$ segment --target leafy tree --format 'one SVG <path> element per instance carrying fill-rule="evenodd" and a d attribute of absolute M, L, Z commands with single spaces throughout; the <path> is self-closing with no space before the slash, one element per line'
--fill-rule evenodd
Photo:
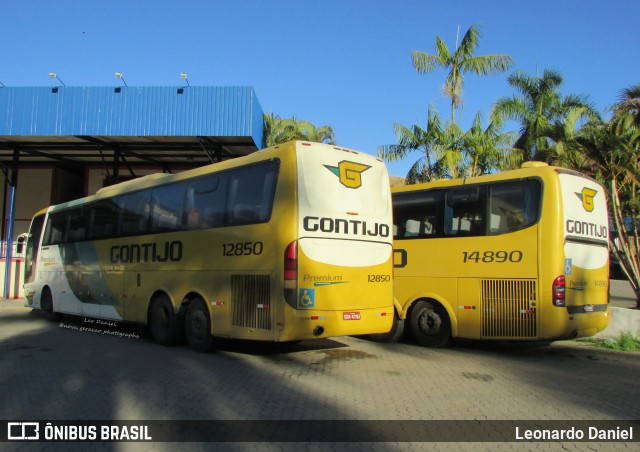
<path fill-rule="evenodd" d="M 411 153 L 417 151 L 422 154 L 410 169 L 406 177 L 406 183 L 412 183 L 423 182 L 440 179 L 445 176 L 443 161 L 438 154 L 435 144 L 437 138 L 442 132 L 442 123 L 436 111 L 431 107 L 428 113 L 427 125 L 426 130 L 415 124 L 410 128 L 398 123 L 394 123 L 394 130 L 399 144 L 382 146 L 378 148 L 378 156 L 382 159 L 390 162 L 403 160 Z"/>
<path fill-rule="evenodd" d="M 397 161 L 406 158 L 409 154 L 416 151 L 422 154 L 412 166 L 406 176 L 406 183 L 425 182 L 445 178 L 471 177 L 483 174 L 497 168 L 509 166 L 509 161 L 513 160 L 514 152 L 508 145 L 513 139 L 512 135 L 502 133 L 498 124 L 491 123 L 486 129 L 482 128 L 480 112 L 477 114 L 470 129 L 465 132 L 455 123 L 443 124 L 436 111 L 430 107 L 426 130 L 415 124 L 411 128 L 398 124 L 394 125 L 398 144 L 383 146 L 378 149 L 378 156 L 387 161 Z"/>
<path fill-rule="evenodd" d="M 628 112 L 617 111 L 609 122 L 592 122 L 584 126 L 576 140 L 592 167 L 592 173 L 609 191 L 609 201 L 616 234 L 611 237 L 610 246 L 611 251 L 621 265 L 636 294 L 636 305 L 640 308 L 640 263 L 638 257 L 640 224 L 639 220 L 640 210 L 640 194 L 637 187 L 640 186 L 640 174 L 638 162 L 640 158 L 640 130 L 628 116 Z"/>
<path fill-rule="evenodd" d="M 520 71 L 513 73 L 508 79 L 508 84 L 517 90 L 520 94 L 501 98 L 494 104 L 492 111 L 492 117 L 494 121 L 501 123 L 506 120 L 512 120 L 520 124 L 520 133 L 513 147 L 521 150 L 523 162 L 533 159 L 544 160 L 546 152 L 554 145 L 554 138 L 558 139 L 565 131 L 569 136 L 574 132 L 565 130 L 566 126 L 576 125 L 578 120 L 585 121 L 598 118 L 598 114 L 588 102 L 586 97 L 573 95 L 563 96 L 558 91 L 563 82 L 560 73 L 546 68 L 542 77 L 532 76 Z M 565 148 L 559 147 L 555 151 L 561 151 Z M 565 121 L 570 114 L 569 121 Z"/>
<path fill-rule="evenodd" d="M 293 140 L 299 140 L 335 144 L 335 134 L 333 130 L 330 126 L 325 126 L 317 127 L 309 121 L 299 120 L 294 117 L 284 119 L 272 114 L 264 114 L 263 133 L 263 140 L 262 147 L 264 148 L 287 142 Z"/>
<path fill-rule="evenodd" d="M 451 123 L 455 125 L 455 110 L 462 105 L 462 97 L 464 74 L 470 72 L 480 75 L 498 74 L 510 68 L 513 64 L 513 60 L 509 55 L 501 54 L 491 54 L 479 56 L 474 55 L 479 44 L 480 32 L 480 25 L 474 24 L 468 30 L 460 42 L 459 46 L 457 41 L 455 51 L 452 53 L 441 37 L 436 35 L 435 54 L 418 51 L 411 52 L 414 67 L 420 74 L 429 73 L 440 67 L 449 70 L 443 90 L 443 94 L 451 99 Z"/>

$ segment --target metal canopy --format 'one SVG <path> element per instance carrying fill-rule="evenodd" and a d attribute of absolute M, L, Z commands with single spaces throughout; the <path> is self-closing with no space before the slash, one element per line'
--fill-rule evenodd
<path fill-rule="evenodd" d="M 248 87 L 47 87 L 23 88 L 0 87 L 0 163 L 8 166 L 14 163 L 15 151 L 19 152 L 20 166 L 51 164 L 63 166 L 80 166 L 120 161 L 132 166 L 198 166 L 248 154 L 257 150 L 261 144 L 263 113 L 252 88 Z"/>
<path fill-rule="evenodd" d="M 257 147 L 250 137 L 122 137 L 88 136 L 66 136 L 62 138 L 17 136 L 12 137 L 0 136 L 0 164 L 11 165 L 16 148 L 20 153 L 20 167 L 53 164 L 68 167 L 80 166 L 113 162 L 117 157 L 131 165 L 157 166 L 161 167 L 198 166 L 245 155 L 256 151 Z"/>

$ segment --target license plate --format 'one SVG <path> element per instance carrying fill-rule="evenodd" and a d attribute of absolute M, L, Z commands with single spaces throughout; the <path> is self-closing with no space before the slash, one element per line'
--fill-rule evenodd
<path fill-rule="evenodd" d="M 587 312 L 593 312 L 594 310 L 594 306 L 592 305 L 585 305 L 584 307 L 584 311 Z"/>
<path fill-rule="evenodd" d="M 343 320 L 361 320 L 361 316 L 360 312 L 343 312 Z"/>

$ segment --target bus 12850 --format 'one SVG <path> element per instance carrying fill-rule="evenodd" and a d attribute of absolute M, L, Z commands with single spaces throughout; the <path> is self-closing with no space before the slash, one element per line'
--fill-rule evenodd
<path fill-rule="evenodd" d="M 60 313 L 147 324 L 157 342 L 171 345 L 184 334 L 191 348 L 202 351 L 210 349 L 214 337 L 284 342 L 340 335 L 379 333 L 391 330 L 393 314 L 392 269 L 392 209 L 387 170 L 381 160 L 355 151 L 317 143 L 292 142 L 246 156 L 176 174 L 155 174 L 102 189 L 93 196 L 47 208 L 34 216 L 27 242 L 25 286 L 26 306 L 41 309 L 52 319 Z"/>
<path fill-rule="evenodd" d="M 489 340 L 516 340 L 545 341 L 593 335 L 607 327 L 609 319 L 608 230 L 608 215 L 605 191 L 598 183 L 576 172 L 531 162 L 524 164 L 521 169 L 467 179 L 447 180 L 394 188 L 392 194 L 394 213 L 394 243 L 396 316 L 393 331 L 378 338 L 388 340 L 396 339 L 405 327 L 404 322 L 418 343 L 427 346 L 445 346 L 454 338 Z"/>

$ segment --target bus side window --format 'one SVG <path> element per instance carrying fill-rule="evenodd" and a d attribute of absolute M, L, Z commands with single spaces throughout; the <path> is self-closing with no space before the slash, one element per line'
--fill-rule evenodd
<path fill-rule="evenodd" d="M 527 180 L 513 182 L 496 184 L 490 187 L 490 210 L 492 221 L 490 233 L 495 234 L 499 234 L 521 230 L 532 225 L 538 221 L 539 207 L 539 197 L 540 187 L 538 182 L 533 180 Z"/>
<path fill-rule="evenodd" d="M 151 232 L 165 232 L 178 230 L 182 228 L 182 220 L 185 201 L 186 187 L 186 183 L 181 182 L 155 188 L 152 190 L 150 211 L 151 221 Z"/>
<path fill-rule="evenodd" d="M 271 215 L 276 185 L 278 167 L 276 162 L 266 162 L 268 163 L 251 166 L 231 172 L 229 187 L 229 203 L 227 208 L 228 218 L 228 225 L 256 224 L 268 221 Z"/>
<path fill-rule="evenodd" d="M 69 242 L 82 241 L 87 239 L 87 232 L 88 228 L 87 219 L 83 214 L 83 208 L 75 208 L 67 212 L 68 218 L 67 231 L 63 238 L 64 243 Z"/>
<path fill-rule="evenodd" d="M 486 234 L 486 217 L 485 206 L 486 192 L 484 187 L 476 186 L 465 187 L 452 189 L 446 194 L 445 211 L 445 234 L 452 236 L 482 236 Z"/>
<path fill-rule="evenodd" d="M 95 240 L 112 237 L 115 235 L 116 215 L 116 206 L 112 201 L 107 200 L 105 201 L 99 201 L 85 208 L 86 215 L 89 222 L 89 237 L 91 240 Z"/>
<path fill-rule="evenodd" d="M 57 244 L 62 242 L 64 233 L 66 228 L 67 216 L 65 211 L 53 213 L 49 216 L 46 227 L 43 243 L 44 246 Z"/>
<path fill-rule="evenodd" d="M 426 238 L 433 238 L 441 236 L 442 226 L 442 190 L 429 190 L 429 191 L 405 194 L 401 193 L 395 195 L 393 199 L 394 205 L 394 239 L 413 238 L 423 239 Z"/>
<path fill-rule="evenodd" d="M 192 181 L 188 188 L 185 206 L 184 221 L 187 229 L 215 228 L 224 226 L 224 215 L 226 207 L 226 195 L 227 175 L 223 174 L 214 174 Z"/>
<path fill-rule="evenodd" d="M 115 199 L 118 207 L 118 215 L 119 235 L 127 236 L 132 235 L 141 235 L 149 232 L 149 219 L 151 207 L 150 191 L 144 191 L 140 192 L 122 195 Z"/>

